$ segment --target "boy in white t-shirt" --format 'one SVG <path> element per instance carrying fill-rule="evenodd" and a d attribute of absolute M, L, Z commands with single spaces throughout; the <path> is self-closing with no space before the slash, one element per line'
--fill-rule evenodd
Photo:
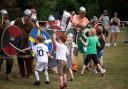
<path fill-rule="evenodd" d="M 40 85 L 40 81 L 39 74 L 44 68 L 45 79 L 45 83 L 48 84 L 50 83 L 48 74 L 47 70 L 48 66 L 48 56 L 50 56 L 52 60 L 53 57 L 48 53 L 48 47 L 44 44 L 42 43 L 43 39 L 43 37 L 42 36 L 38 36 L 36 40 L 36 43 L 38 43 L 31 48 L 30 47 L 22 50 L 26 51 L 24 50 L 28 50 L 32 49 L 32 50 L 35 55 L 36 66 L 35 67 L 35 74 L 36 82 L 35 80 L 34 85 Z"/>
<path fill-rule="evenodd" d="M 68 71 L 67 64 L 67 60 L 66 55 L 69 55 L 69 52 L 66 45 L 65 44 L 66 40 L 66 36 L 63 36 L 59 37 L 59 41 L 57 43 L 56 39 L 56 35 L 54 33 L 54 39 L 56 46 L 56 58 L 58 61 L 58 63 L 57 67 L 59 76 L 60 84 L 60 89 L 65 89 L 63 88 L 67 87 L 67 69 Z"/>

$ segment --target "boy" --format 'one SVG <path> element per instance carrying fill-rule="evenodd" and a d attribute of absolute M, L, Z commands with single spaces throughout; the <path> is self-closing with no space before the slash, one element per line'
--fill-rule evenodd
<path fill-rule="evenodd" d="M 38 36 L 36 40 L 36 45 L 33 46 L 32 49 L 33 53 L 35 53 L 35 59 L 36 63 L 35 70 L 35 74 L 36 82 L 35 80 L 34 85 L 40 85 L 40 81 L 39 74 L 44 68 L 45 80 L 46 80 L 45 83 L 48 84 L 50 83 L 48 74 L 47 70 L 48 60 L 48 56 L 50 56 L 52 60 L 53 57 L 48 53 L 48 48 L 45 44 L 41 43 L 43 42 L 43 37 L 42 36 Z M 32 48 L 28 47 L 30 48 L 23 49 L 25 52 L 25 50 L 29 50 Z"/>
<path fill-rule="evenodd" d="M 60 84 L 60 89 L 65 89 L 63 88 L 67 87 L 67 69 L 68 71 L 67 66 L 67 60 L 66 55 L 69 55 L 69 52 L 65 44 L 66 40 L 66 36 L 64 36 L 64 35 L 59 37 L 59 42 L 56 41 L 56 35 L 54 34 L 53 40 L 55 41 L 56 47 L 56 59 L 58 60 L 58 64 L 57 67 L 59 76 Z"/>

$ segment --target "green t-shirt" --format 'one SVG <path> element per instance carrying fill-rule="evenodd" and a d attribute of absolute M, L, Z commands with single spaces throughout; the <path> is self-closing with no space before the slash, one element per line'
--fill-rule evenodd
<path fill-rule="evenodd" d="M 87 49 L 86 54 L 97 54 L 97 45 L 99 45 L 100 44 L 97 36 L 91 36 L 89 37 L 88 37 L 86 42 L 87 44 Z"/>

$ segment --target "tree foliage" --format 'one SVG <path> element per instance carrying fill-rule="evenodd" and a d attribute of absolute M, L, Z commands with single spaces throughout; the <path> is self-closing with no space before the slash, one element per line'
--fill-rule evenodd
<path fill-rule="evenodd" d="M 37 9 L 38 13 L 38 18 L 41 20 L 46 20 L 50 14 L 56 15 L 54 16 L 57 18 L 59 18 L 62 14 L 63 10 L 71 11 L 75 11 L 78 12 L 80 6 L 85 6 L 87 10 L 87 17 L 92 17 L 94 15 L 99 16 L 105 8 L 106 9 L 109 11 L 109 15 L 111 16 L 112 15 L 114 11 L 116 11 L 118 12 L 121 19 L 126 20 L 127 20 L 128 16 L 128 1 L 126 0 L 115 0 L 117 1 L 113 0 L 0 0 L 0 9 L 4 8 L 8 10 L 9 12 L 9 14 L 10 18 L 15 19 L 15 17 L 20 16 L 22 16 L 23 10 L 27 9 L 28 7 L 29 9 L 33 8 Z"/>

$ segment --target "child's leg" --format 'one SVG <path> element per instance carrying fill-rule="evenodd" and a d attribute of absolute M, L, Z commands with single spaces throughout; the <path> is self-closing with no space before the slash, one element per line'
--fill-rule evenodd
<path fill-rule="evenodd" d="M 101 73 L 105 73 L 106 71 L 106 70 L 102 68 L 96 56 L 97 55 L 93 55 L 92 59 L 97 67 L 101 72 Z"/>
<path fill-rule="evenodd" d="M 36 81 L 40 81 L 39 74 L 39 73 L 36 69 L 35 71 L 35 75 Z"/>
<path fill-rule="evenodd" d="M 71 76 L 71 79 L 74 80 L 73 72 L 71 68 L 70 67 L 69 72 Z"/>
<path fill-rule="evenodd" d="M 45 72 L 44 70 L 45 77 L 45 81 L 47 82 L 44 83 L 48 84 L 49 82 L 49 77 L 47 69 L 48 69 L 48 63 L 44 63 L 44 68 Z"/>
<path fill-rule="evenodd" d="M 67 74 L 64 74 L 63 79 L 63 84 L 66 83 L 67 83 Z"/>
<path fill-rule="evenodd" d="M 38 60 L 35 67 L 35 75 L 36 81 L 40 81 L 39 74 L 43 69 L 44 67 L 42 62 L 38 62 Z"/>
<path fill-rule="evenodd" d="M 63 76 L 59 76 L 60 86 L 61 87 L 63 87 L 63 82 L 64 84 L 63 80 Z"/>
<path fill-rule="evenodd" d="M 44 75 L 45 73 L 45 78 L 46 82 L 49 82 L 49 76 L 47 70 L 45 70 Z"/>
<path fill-rule="evenodd" d="M 86 65 L 83 65 L 81 73 L 83 75 L 84 72 L 87 67 Z"/>
<path fill-rule="evenodd" d="M 103 56 L 100 57 L 100 63 L 102 67 L 103 65 Z"/>
<path fill-rule="evenodd" d="M 81 74 L 82 76 L 84 72 L 87 67 L 88 64 L 91 59 L 91 56 L 90 55 L 86 55 L 86 57 L 84 61 L 84 64 L 82 68 Z"/>

